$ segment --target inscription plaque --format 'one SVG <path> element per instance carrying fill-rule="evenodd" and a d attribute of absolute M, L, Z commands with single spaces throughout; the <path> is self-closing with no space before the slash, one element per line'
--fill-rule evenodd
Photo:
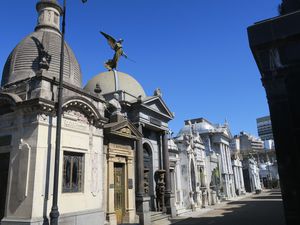
<path fill-rule="evenodd" d="M 133 179 L 129 178 L 131 179 L 128 179 L 128 189 L 133 189 Z"/>
<path fill-rule="evenodd" d="M 151 117 L 150 118 L 150 123 L 155 124 L 153 125 L 161 126 L 161 121 L 155 118 Z"/>

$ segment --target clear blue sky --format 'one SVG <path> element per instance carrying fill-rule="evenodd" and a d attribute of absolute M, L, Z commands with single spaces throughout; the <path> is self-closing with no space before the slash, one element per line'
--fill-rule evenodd
<path fill-rule="evenodd" d="M 199 117 L 204 117 L 214 123 L 223 123 L 226 118 L 230 125 L 232 133 L 235 134 L 243 130 L 257 135 L 256 124 L 256 118 L 269 114 L 265 93 L 260 80 L 260 75 L 249 48 L 246 28 L 255 22 L 277 15 L 277 6 L 281 0 L 136 0 L 116 0 L 112 1 L 90 0 L 85 4 L 81 4 L 81 0 L 68 0 L 67 28 L 66 39 L 74 51 L 81 66 L 84 84 L 95 75 L 104 71 L 103 62 L 114 54 L 98 31 L 102 30 L 115 37 L 124 39 L 124 50 L 136 63 L 122 59 L 119 66 L 119 70 L 130 74 L 140 82 L 148 95 L 152 95 L 155 88 L 160 87 L 163 93 L 163 97 L 171 111 L 175 112 L 175 118 L 169 125 L 176 134 L 182 126 L 184 120 Z M 1 12 L 0 16 L 1 28 L 0 68 L 2 70 L 7 57 L 16 44 L 33 30 L 36 24 L 37 16 L 35 9 L 36 0 L 13 0 L 9 1 L 1 1 Z"/>

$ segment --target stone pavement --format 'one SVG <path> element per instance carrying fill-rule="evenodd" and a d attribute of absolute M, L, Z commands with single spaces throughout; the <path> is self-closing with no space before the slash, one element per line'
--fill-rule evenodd
<path fill-rule="evenodd" d="M 219 225 L 285 225 L 281 195 L 280 190 L 276 190 L 266 190 L 259 194 L 247 194 L 236 199 L 223 202 L 217 205 L 194 212 L 189 212 L 181 215 L 170 220 L 159 221 L 158 225 L 169 225 L 167 224 L 184 225 L 208 224 Z"/>

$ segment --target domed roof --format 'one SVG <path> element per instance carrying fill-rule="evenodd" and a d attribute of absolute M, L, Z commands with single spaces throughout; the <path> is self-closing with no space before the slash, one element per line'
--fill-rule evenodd
<path fill-rule="evenodd" d="M 47 52 L 51 57 L 49 65 L 48 74 L 54 77 L 59 78 L 60 65 L 60 54 L 61 36 L 59 33 L 43 29 L 37 31 L 32 33 L 23 39 L 15 48 L 11 53 L 8 58 L 4 67 L 2 78 L 1 86 L 35 76 L 40 69 L 40 60 L 41 54 L 39 45 L 42 44 Z M 64 82 L 72 84 L 80 88 L 82 85 L 81 76 L 82 78 L 80 67 L 74 54 L 70 47 L 65 43 L 64 58 Z"/>
<path fill-rule="evenodd" d="M 102 91 L 101 94 L 105 94 L 114 92 L 118 90 L 120 90 L 124 91 L 133 96 L 137 97 L 141 95 L 143 99 L 145 97 L 146 97 L 145 91 L 144 90 L 140 84 L 131 76 L 125 73 L 117 71 L 117 76 L 115 79 L 115 75 L 113 71 L 108 71 L 99 74 L 92 78 L 87 84 L 84 88 L 86 90 L 94 94 L 94 90 L 96 86 L 96 84 L 99 84 Z"/>
<path fill-rule="evenodd" d="M 208 122 L 204 120 L 201 122 L 199 122 L 191 125 L 187 124 L 179 131 L 178 136 L 185 134 L 190 134 L 191 132 L 191 128 L 194 132 L 198 132 L 200 134 L 204 133 L 215 132 L 216 130 L 216 129 L 213 125 Z"/>
<path fill-rule="evenodd" d="M 56 0 L 40 0 L 37 4 L 36 8 L 39 16 L 37 25 L 34 32 L 23 39 L 13 50 L 9 56 L 5 64 L 2 77 L 1 86 L 2 86 L 33 77 L 43 68 L 48 76 L 59 78 L 60 66 L 61 38 L 61 34 L 59 30 L 61 9 Z M 70 47 L 64 42 L 64 82 L 80 87 L 82 86 L 80 67 L 74 54 Z M 47 56 L 46 69 L 44 66 L 45 56 Z"/>

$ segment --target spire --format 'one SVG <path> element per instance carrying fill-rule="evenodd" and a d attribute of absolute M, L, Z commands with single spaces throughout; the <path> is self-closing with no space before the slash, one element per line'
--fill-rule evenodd
<path fill-rule="evenodd" d="M 60 17 L 63 11 L 61 7 L 56 0 L 40 0 L 36 5 L 36 9 L 38 13 L 38 18 L 37 25 L 35 29 L 36 30 L 43 28 L 47 28 L 56 30 L 56 31 L 60 32 Z"/>

